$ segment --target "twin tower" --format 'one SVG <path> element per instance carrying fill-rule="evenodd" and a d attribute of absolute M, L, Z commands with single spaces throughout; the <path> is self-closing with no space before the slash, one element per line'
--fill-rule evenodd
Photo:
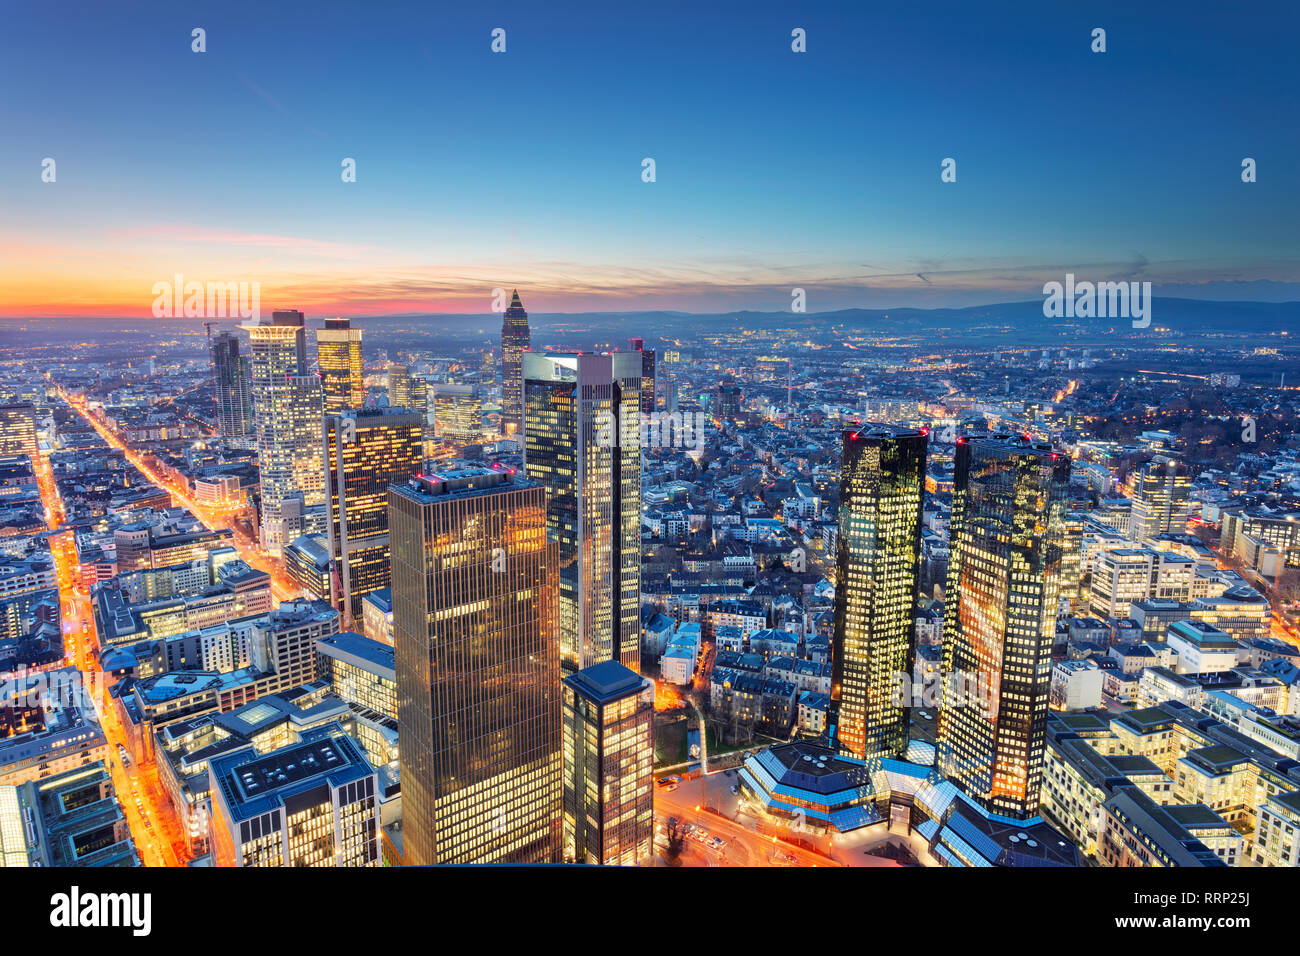
<path fill-rule="evenodd" d="M 981 433 L 959 437 L 954 448 L 954 480 L 939 699 L 938 755 L 940 772 L 991 812 L 1023 818 L 1037 814 L 1041 782 L 1070 459 L 1049 445 L 1019 434 Z M 844 433 L 839 510 L 832 699 L 827 728 L 833 745 L 840 753 L 869 761 L 906 756 L 911 707 L 920 703 L 915 660 L 915 622 L 921 563 L 922 516 L 929 437 L 927 431 L 866 423 Z"/>

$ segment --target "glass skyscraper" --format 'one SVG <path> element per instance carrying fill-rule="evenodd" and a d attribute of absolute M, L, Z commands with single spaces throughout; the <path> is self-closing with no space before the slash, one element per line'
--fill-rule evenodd
<path fill-rule="evenodd" d="M 832 698 L 828 720 L 832 741 L 841 753 L 861 759 L 903 756 L 907 750 L 910 695 L 904 695 L 914 666 L 916 602 L 919 588 L 921 527 L 928 437 L 921 431 L 887 425 L 866 424 L 844 432 L 840 488 L 833 649 Z"/>
<path fill-rule="evenodd" d="M 656 379 L 656 353 L 653 349 L 645 350 L 642 338 L 631 338 L 628 343 L 631 349 L 640 353 L 642 360 L 642 383 L 641 410 L 647 414 L 655 413 L 657 406 Z"/>
<path fill-rule="evenodd" d="M 1186 526 L 1191 479 L 1190 470 L 1173 458 L 1161 456 L 1142 466 L 1133 478 L 1132 510 L 1130 520 L 1130 536 L 1139 541 L 1152 539 L 1169 532 L 1183 533 Z"/>
<path fill-rule="evenodd" d="M 470 468 L 438 475 L 423 475 L 390 488 L 393 617 L 403 804 L 403 856 L 408 864 L 495 862 L 560 862 L 562 833 L 560 669 L 556 622 L 556 545 L 547 538 L 546 489 L 499 469 Z"/>
<path fill-rule="evenodd" d="M 1027 436 L 974 434 L 960 438 L 956 444 L 950 556 L 945 606 L 943 669 L 945 684 L 938 731 L 940 770 L 956 785 L 991 812 L 1022 819 L 1037 815 L 1043 770 L 1051 668 L 1070 470 L 1069 457 Z"/>
<path fill-rule="evenodd" d="M 507 432 L 510 425 L 514 425 L 514 431 L 519 431 L 523 414 L 522 355 L 531 347 L 531 336 L 527 314 L 522 305 L 518 292 L 514 289 L 510 304 L 504 314 L 501 337 L 502 345 L 502 431 Z"/>
<path fill-rule="evenodd" d="M 220 332 L 212 339 L 211 354 L 218 430 L 221 437 L 238 440 L 247 437 L 252 430 L 252 415 L 249 382 L 249 357 L 241 355 L 239 337 L 230 332 Z"/>
<path fill-rule="evenodd" d="M 323 420 L 328 516 L 327 529 L 330 553 L 337 579 L 339 607 L 349 627 L 361 618 L 363 598 L 369 593 L 389 586 L 389 561 L 390 557 L 388 491 L 391 482 L 403 481 L 420 471 L 423 458 L 423 422 L 420 416 L 401 408 L 376 408 L 353 411 L 342 415 L 326 415 Z"/>
<path fill-rule="evenodd" d="M 548 490 L 547 532 L 559 548 L 560 657 L 567 674 L 606 660 L 616 660 L 639 672 L 640 586 L 641 455 L 639 436 L 642 367 L 640 353 L 523 353 L 525 473 Z"/>
<path fill-rule="evenodd" d="M 321 375 L 324 410 L 326 414 L 338 414 L 345 410 L 363 407 L 365 398 L 362 357 L 362 334 L 360 329 L 353 329 L 348 318 L 325 319 L 325 328 L 317 331 L 318 363 Z"/>

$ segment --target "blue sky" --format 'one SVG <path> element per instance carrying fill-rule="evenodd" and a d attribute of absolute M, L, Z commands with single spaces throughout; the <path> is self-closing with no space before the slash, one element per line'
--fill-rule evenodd
<path fill-rule="evenodd" d="M 997 4 L 715 3 L 711 4 L 117 3 L 87 9 L 58 3 L 12 6 L 0 48 L 0 247 L 0 314 L 149 311 L 149 286 L 178 272 L 197 279 L 255 279 L 279 298 L 328 312 L 486 311 L 492 287 L 520 285 L 537 311 L 656 308 L 708 311 L 788 308 L 792 286 L 807 288 L 810 310 L 850 306 L 959 305 L 1037 296 L 1043 282 L 1071 270 L 1082 277 L 1150 279 L 1166 291 L 1210 297 L 1300 299 L 1300 151 L 1294 6 L 1257 4 L 1240 13 L 1207 4 Z M 1257 159 L 1258 183 L 1241 183 L 1242 157 Z M 1107 29 L 1107 53 L 1090 52 L 1092 28 Z M 42 158 L 57 159 L 57 183 L 40 182 Z M 957 160 L 957 183 L 940 183 L 942 158 Z M 357 160 L 357 183 L 339 181 L 342 158 Z M 191 28 L 207 30 L 207 53 L 191 52 Z M 807 53 L 790 51 L 792 28 L 807 30 Z M 655 158 L 657 182 L 641 182 L 642 158 Z M 494 27 L 506 29 L 506 53 L 490 52 Z"/>

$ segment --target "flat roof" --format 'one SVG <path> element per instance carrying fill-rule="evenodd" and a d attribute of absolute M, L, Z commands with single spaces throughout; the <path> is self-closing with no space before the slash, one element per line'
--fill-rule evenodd
<path fill-rule="evenodd" d="M 617 661 L 610 660 L 593 665 L 564 678 L 564 682 L 581 695 L 598 703 L 606 703 L 639 693 L 646 679 Z"/>

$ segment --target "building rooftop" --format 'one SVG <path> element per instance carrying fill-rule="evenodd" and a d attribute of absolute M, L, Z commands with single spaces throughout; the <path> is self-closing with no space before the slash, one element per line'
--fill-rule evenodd
<path fill-rule="evenodd" d="M 603 704 L 640 693 L 647 680 L 617 661 L 610 660 L 593 665 L 564 678 L 564 682 L 577 693 L 599 704 Z"/>

